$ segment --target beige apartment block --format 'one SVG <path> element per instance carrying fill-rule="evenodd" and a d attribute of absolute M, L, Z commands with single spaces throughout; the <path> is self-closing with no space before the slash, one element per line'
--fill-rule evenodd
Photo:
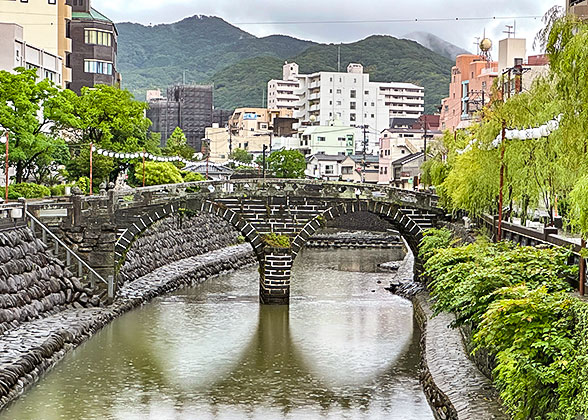
<path fill-rule="evenodd" d="M 568 13 L 574 14 L 582 18 L 588 18 L 588 0 L 567 0 L 566 3 Z"/>
<path fill-rule="evenodd" d="M 65 68 L 67 60 L 67 55 L 71 50 L 71 39 L 68 38 L 67 29 L 68 22 L 71 18 L 71 6 L 67 5 L 65 0 L 30 0 L 26 2 L 14 0 L 0 0 L 0 22 L 17 24 L 23 28 L 23 39 L 26 44 L 30 44 L 44 52 L 62 58 L 62 85 L 71 80 L 71 71 Z M 0 50 L 0 54 L 5 53 Z"/>

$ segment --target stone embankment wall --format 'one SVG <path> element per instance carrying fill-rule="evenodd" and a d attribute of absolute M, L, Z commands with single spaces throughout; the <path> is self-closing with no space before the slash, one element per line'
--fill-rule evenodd
<path fill-rule="evenodd" d="M 403 244 L 399 236 L 388 233 L 369 231 L 334 231 L 330 229 L 326 229 L 318 232 L 309 238 L 305 246 L 309 248 L 402 248 Z"/>
<path fill-rule="evenodd" d="M 137 279 L 150 273 L 155 269 L 162 267 L 172 262 L 204 254 L 208 252 L 239 244 L 239 233 L 226 221 L 218 216 L 211 214 L 202 214 L 190 216 L 177 214 L 159 221 L 148 228 L 132 245 L 127 254 L 119 273 L 119 286 Z"/>
<path fill-rule="evenodd" d="M 120 288 L 113 303 L 107 306 L 93 307 L 90 303 L 98 298 L 88 298 L 87 293 L 59 262 L 46 253 L 44 245 L 33 238 L 31 232 L 26 229 L 0 234 L 0 303 L 20 308 L 28 305 L 27 298 L 38 311 L 19 309 L 20 319 L 6 324 L 11 328 L 0 332 L 0 409 L 20 395 L 69 352 L 119 316 L 160 296 L 185 286 L 196 285 L 213 276 L 239 269 L 258 262 L 250 244 L 232 245 L 238 242 L 238 234 L 223 221 L 210 215 L 182 219 L 170 218 L 152 226 L 131 246 L 126 274 L 127 283 Z M 10 263 L 22 260 L 21 255 L 25 255 L 26 262 Z M 33 272 L 35 276 L 17 277 Z M 3 306 L 0 314 L 5 314 Z"/>
<path fill-rule="evenodd" d="M 331 228 L 360 231 L 366 231 L 385 232 L 393 228 L 391 224 L 374 214 L 369 212 L 353 212 L 342 217 L 338 217 L 327 223 L 327 227 Z"/>
<path fill-rule="evenodd" d="M 56 259 L 48 252 L 44 243 L 34 237 L 32 231 L 26 227 L 0 232 L 0 334 L 18 326 L 23 323 L 73 307 L 79 308 L 99 305 L 99 297 L 92 297 L 92 290 L 84 288 L 80 281 L 72 275 L 70 271 L 65 268 L 63 263 Z"/>

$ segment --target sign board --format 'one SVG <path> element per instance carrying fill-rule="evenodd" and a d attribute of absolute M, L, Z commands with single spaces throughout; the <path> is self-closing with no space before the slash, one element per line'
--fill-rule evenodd
<path fill-rule="evenodd" d="M 243 120 L 257 120 L 257 114 L 255 113 L 245 113 L 243 116 Z"/>

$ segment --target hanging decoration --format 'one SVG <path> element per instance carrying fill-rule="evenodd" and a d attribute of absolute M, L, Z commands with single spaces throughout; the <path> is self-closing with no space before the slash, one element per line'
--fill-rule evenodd
<path fill-rule="evenodd" d="M 553 132 L 559 129 L 562 115 L 559 116 L 548 122 L 538 127 L 523 129 L 507 129 L 505 132 L 505 140 L 534 140 L 547 137 Z M 464 149 L 458 150 L 456 151 L 459 156 L 472 150 L 472 147 L 479 141 L 476 139 L 472 139 Z M 495 139 L 491 142 L 491 148 L 496 149 L 502 144 L 502 133 L 499 133 Z"/>
<path fill-rule="evenodd" d="M 192 164 L 197 162 L 190 161 L 184 158 L 177 156 L 156 156 L 149 153 L 138 152 L 132 153 L 120 153 L 93 147 L 92 151 L 100 155 L 118 159 L 130 160 L 133 159 L 142 159 L 143 155 L 146 160 L 161 162 L 181 162 L 185 164 Z"/>

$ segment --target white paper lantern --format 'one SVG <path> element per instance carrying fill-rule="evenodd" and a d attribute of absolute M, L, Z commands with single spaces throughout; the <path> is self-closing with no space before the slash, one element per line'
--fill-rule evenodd
<path fill-rule="evenodd" d="M 557 130 L 558 126 L 558 124 L 556 120 L 552 120 L 547 123 L 547 127 L 551 133 L 556 130 Z"/>
<path fill-rule="evenodd" d="M 536 139 L 540 139 L 542 136 L 541 127 L 537 127 L 532 129 L 532 138 Z"/>

